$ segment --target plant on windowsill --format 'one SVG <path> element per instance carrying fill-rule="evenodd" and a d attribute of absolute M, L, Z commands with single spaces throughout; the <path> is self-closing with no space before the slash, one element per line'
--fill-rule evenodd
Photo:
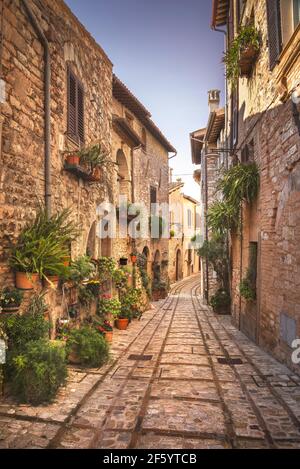
<path fill-rule="evenodd" d="M 172 240 L 175 236 L 175 231 L 174 230 L 170 230 L 170 237 Z"/>
<path fill-rule="evenodd" d="M 96 143 L 88 147 L 85 147 L 80 150 L 76 152 L 72 151 L 73 152 L 64 152 L 65 160 L 65 169 L 86 180 L 92 182 L 100 182 L 102 175 L 102 168 L 111 168 L 116 164 L 110 160 L 108 152 L 104 151 L 100 143 Z"/>
<path fill-rule="evenodd" d="M 240 32 L 232 42 L 229 48 L 225 54 L 224 61 L 226 65 L 228 79 L 234 87 L 238 80 L 239 76 L 245 76 L 249 77 L 254 64 L 258 56 L 260 45 L 260 35 L 259 33 L 253 24 L 249 24 L 240 28 Z"/>

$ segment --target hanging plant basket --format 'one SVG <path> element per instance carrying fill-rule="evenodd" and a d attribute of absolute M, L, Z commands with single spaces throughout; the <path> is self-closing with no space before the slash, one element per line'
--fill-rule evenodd
<path fill-rule="evenodd" d="M 252 71 L 254 65 L 257 59 L 259 51 L 257 47 L 256 47 L 252 44 L 251 44 L 246 47 L 245 47 L 240 50 L 239 59 L 238 65 L 239 65 L 240 76 L 243 77 L 249 77 Z"/>

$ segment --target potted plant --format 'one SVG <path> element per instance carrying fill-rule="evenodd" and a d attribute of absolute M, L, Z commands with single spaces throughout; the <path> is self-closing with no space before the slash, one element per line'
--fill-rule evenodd
<path fill-rule="evenodd" d="M 23 298 L 23 294 L 20 290 L 13 288 L 4 288 L 0 293 L 0 311 L 3 313 L 13 313 L 18 312 L 19 309 Z"/>
<path fill-rule="evenodd" d="M 175 237 L 175 230 L 171 229 L 170 232 L 170 237 L 171 239 Z"/>
<path fill-rule="evenodd" d="M 137 254 L 134 252 L 130 254 L 132 264 L 136 264 L 137 260 Z"/>
<path fill-rule="evenodd" d="M 126 330 L 128 327 L 130 320 L 131 322 L 132 316 L 132 312 L 129 307 L 122 307 L 117 319 L 116 320 L 116 325 L 117 329 L 122 330 Z"/>
<path fill-rule="evenodd" d="M 108 343 L 112 343 L 113 339 L 113 327 L 109 321 L 105 320 L 102 325 L 96 326 L 96 327 L 101 334 L 104 335 L 104 336 Z"/>
<path fill-rule="evenodd" d="M 242 26 L 240 32 L 232 42 L 231 45 L 225 55 L 224 60 L 227 71 L 227 78 L 234 86 L 238 80 L 239 76 L 249 76 L 252 69 L 253 65 L 257 58 L 259 52 L 260 42 L 260 35 L 253 24 Z"/>
<path fill-rule="evenodd" d="M 97 143 L 82 149 L 79 153 L 80 161 L 80 165 L 84 166 L 88 166 L 90 171 L 90 181 L 97 181 L 101 180 L 102 172 L 102 167 L 109 167 L 114 165 L 115 163 L 110 160 L 108 152 L 104 151 L 100 143 Z"/>
<path fill-rule="evenodd" d="M 88 326 L 84 326 L 79 329 L 72 329 L 69 334 L 66 346 L 67 354 L 69 362 L 82 365 L 88 367 L 99 367 L 106 363 L 109 357 L 109 347 L 107 341 L 93 328 Z"/>
<path fill-rule="evenodd" d="M 221 288 L 211 297 L 210 302 L 210 304 L 215 312 L 220 315 L 222 314 L 227 315 L 225 314 L 230 314 L 230 308 L 231 300 L 230 295 L 227 290 Z"/>
<path fill-rule="evenodd" d="M 64 154 L 67 165 L 74 166 L 79 166 L 80 160 L 80 156 L 79 152 L 73 151 L 68 151 L 64 153 Z"/>

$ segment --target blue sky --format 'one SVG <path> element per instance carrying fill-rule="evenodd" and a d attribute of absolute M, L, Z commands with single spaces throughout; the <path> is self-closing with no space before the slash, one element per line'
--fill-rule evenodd
<path fill-rule="evenodd" d="M 210 26 L 212 0 L 65 0 L 72 10 L 106 52 L 114 64 L 114 71 L 151 113 L 154 121 L 178 151 L 178 156 L 170 161 L 175 177 L 180 175 L 185 182 L 185 193 L 199 199 L 199 187 L 195 184 L 191 175 L 195 168 L 191 162 L 189 132 L 206 125 L 208 115 L 207 90 L 215 88 L 221 89 L 223 95 L 224 79 L 224 69 L 222 63 L 222 55 L 224 47 L 224 38 L 222 34 L 211 31 Z"/>

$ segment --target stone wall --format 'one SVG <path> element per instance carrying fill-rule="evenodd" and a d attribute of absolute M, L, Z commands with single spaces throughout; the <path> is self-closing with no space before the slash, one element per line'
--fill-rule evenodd
<path fill-rule="evenodd" d="M 42 28 L 50 43 L 51 65 L 51 165 L 52 187 L 52 208 L 53 212 L 66 208 L 71 208 L 73 218 L 82 229 L 82 234 L 72 246 L 72 257 L 85 253 L 90 229 L 96 220 L 96 208 L 100 202 L 112 199 L 111 184 L 111 174 L 105 172 L 101 185 L 84 182 L 64 170 L 63 150 L 79 148 L 67 135 L 67 65 L 71 65 L 74 72 L 80 80 L 84 88 L 85 124 L 84 122 L 86 144 L 100 140 L 107 151 L 111 151 L 112 68 L 111 61 L 61 0 L 29 1 Z M 1 117 L 4 118 L 0 170 L 0 287 L 13 282 L 13 275 L 8 266 L 9 247 L 16 239 L 25 223 L 34 217 L 39 203 L 44 203 L 44 140 L 44 51 L 30 23 L 20 0 L 10 2 L 6 2 L 4 13 L 3 77 L 6 84 L 6 103 L 0 106 Z"/>
<path fill-rule="evenodd" d="M 117 161 L 118 152 L 122 152 L 126 160 L 129 181 L 127 191 L 129 197 L 129 201 L 133 201 L 138 204 L 145 204 L 150 213 L 150 186 L 157 187 L 157 202 L 160 204 L 164 203 L 169 204 L 168 182 L 169 176 L 169 167 L 168 152 L 164 147 L 139 119 L 123 105 L 118 100 L 114 99 L 113 110 L 113 114 L 124 118 L 128 112 L 133 119 L 131 123 L 134 131 L 138 134 L 142 141 L 144 131 L 146 134 L 146 148 L 140 147 L 132 150 L 129 145 L 114 129 L 113 134 L 113 156 L 115 161 Z M 146 247 L 149 253 L 148 260 L 149 262 L 148 271 L 151 275 L 151 266 L 158 251 L 161 260 L 168 262 L 169 254 L 168 239 L 155 240 L 148 238 L 146 239 L 136 239 L 136 249 L 141 254 Z M 113 256 L 118 259 L 127 252 L 127 258 L 132 250 L 132 244 L 129 239 L 115 239 Z M 124 193 L 118 182 L 118 175 L 115 175 L 114 182 L 115 194 Z M 168 278 L 166 267 L 163 272 L 164 278 Z"/>
<path fill-rule="evenodd" d="M 291 92 L 300 75 L 300 53 L 299 49 L 300 31 L 299 27 L 282 52 L 278 65 L 271 72 L 269 66 L 269 55 L 266 2 L 262 0 L 254 1 L 248 0 L 246 6 L 242 22 L 254 12 L 255 24 L 261 35 L 261 49 L 251 77 L 240 79 L 239 86 L 239 135 L 237 149 L 242 149 L 245 143 L 254 142 L 254 158 L 260 168 L 260 192 L 257 204 L 243 209 L 243 222 L 242 241 L 238 236 L 232 238 L 232 253 L 233 271 L 232 280 L 233 302 L 233 316 L 235 323 L 266 349 L 271 352 L 279 359 L 293 366 L 291 359 L 292 348 L 288 345 L 282 331 L 283 314 L 290 319 L 289 330 L 291 337 L 300 337 L 300 253 L 299 249 L 300 229 L 300 160 L 299 107 L 295 106 L 291 98 Z M 257 303 L 251 308 L 240 298 L 239 287 L 241 279 L 245 276 L 249 263 L 249 242 L 258 242 L 258 262 Z"/>

